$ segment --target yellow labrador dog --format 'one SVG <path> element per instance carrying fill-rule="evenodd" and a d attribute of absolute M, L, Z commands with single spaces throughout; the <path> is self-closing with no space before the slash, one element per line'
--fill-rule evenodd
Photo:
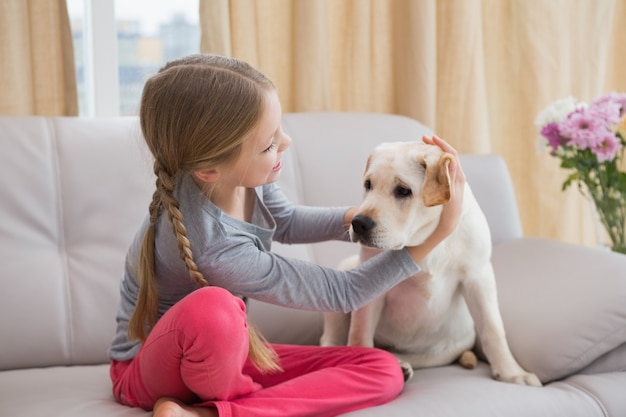
<path fill-rule="evenodd" d="M 457 228 L 424 259 L 419 273 L 400 283 L 372 303 L 348 315 L 341 313 L 326 313 L 324 319 L 324 333 L 320 341 L 323 346 L 342 345 L 377 346 L 392 351 L 401 362 L 407 379 L 411 377 L 413 368 L 432 367 L 460 361 L 462 365 L 470 368 L 476 365 L 476 358 L 471 351 L 478 337 L 495 379 L 524 385 L 541 386 L 539 379 L 522 368 L 515 360 L 507 343 L 498 304 L 494 274 L 491 262 L 491 237 L 486 218 L 466 183 L 462 212 Z M 340 268 L 353 267 L 375 253 L 370 248 L 393 250 L 422 243 L 437 227 L 443 204 L 450 199 L 450 181 L 448 166 L 453 157 L 436 146 L 417 142 L 382 143 L 370 154 L 363 177 L 364 199 L 353 220 L 350 231 L 351 239 L 362 244 L 361 254 L 346 260 Z"/>

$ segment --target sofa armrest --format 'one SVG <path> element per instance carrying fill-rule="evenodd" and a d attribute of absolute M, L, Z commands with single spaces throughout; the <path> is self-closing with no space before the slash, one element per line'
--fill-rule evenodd
<path fill-rule="evenodd" d="M 492 260 L 496 276 L 500 306 L 509 344 L 520 365 L 533 372 L 544 382 L 560 379 L 577 372 L 626 342 L 626 260 L 626 256 L 606 250 L 581 246 L 546 239 L 522 238 L 505 242 L 494 247 Z"/>

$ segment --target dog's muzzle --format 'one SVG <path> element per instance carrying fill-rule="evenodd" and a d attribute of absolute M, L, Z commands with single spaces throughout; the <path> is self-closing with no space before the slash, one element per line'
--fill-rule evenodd
<path fill-rule="evenodd" d="M 376 223 L 371 217 L 364 215 L 357 215 L 353 217 L 351 224 L 353 233 L 352 238 L 353 241 L 360 241 L 366 244 L 370 242 L 371 238 L 372 232 L 376 225 Z"/>

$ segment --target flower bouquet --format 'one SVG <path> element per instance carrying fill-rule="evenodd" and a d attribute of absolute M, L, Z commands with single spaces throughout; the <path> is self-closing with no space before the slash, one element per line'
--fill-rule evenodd
<path fill-rule="evenodd" d="M 540 112 L 534 121 L 540 130 L 540 141 L 543 148 L 548 147 L 552 155 L 560 159 L 562 168 L 574 171 L 563 182 L 562 191 L 576 182 L 581 193 L 590 197 L 594 203 L 601 221 L 611 241 L 611 250 L 626 254 L 626 173 L 621 171 L 626 143 L 626 94 L 613 92 L 596 99 L 590 103 L 580 102 L 571 97 L 556 101 Z"/>

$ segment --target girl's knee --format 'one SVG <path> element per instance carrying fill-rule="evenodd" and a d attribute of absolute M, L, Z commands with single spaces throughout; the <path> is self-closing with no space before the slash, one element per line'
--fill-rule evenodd
<path fill-rule="evenodd" d="M 404 384 L 404 375 L 399 360 L 392 354 L 384 350 L 367 348 L 371 351 L 367 354 L 370 356 L 369 361 L 370 366 L 377 371 L 380 384 L 383 389 L 380 391 L 384 401 L 388 401 L 394 398 L 402 391 Z"/>
<path fill-rule="evenodd" d="M 233 295 L 228 291 L 220 287 L 207 286 L 197 290 L 184 297 L 180 302 L 188 308 L 198 311 L 204 310 L 207 314 L 219 310 L 226 312 L 230 314 L 245 315 L 245 304 L 242 299 Z"/>
<path fill-rule="evenodd" d="M 178 326 L 193 327 L 205 332 L 212 332 L 216 338 L 223 334 L 223 337 L 228 337 L 239 329 L 246 327 L 246 310 L 245 303 L 239 298 L 234 296 L 224 288 L 208 286 L 197 290 L 188 295 L 180 301 L 177 306 L 178 314 Z"/>

